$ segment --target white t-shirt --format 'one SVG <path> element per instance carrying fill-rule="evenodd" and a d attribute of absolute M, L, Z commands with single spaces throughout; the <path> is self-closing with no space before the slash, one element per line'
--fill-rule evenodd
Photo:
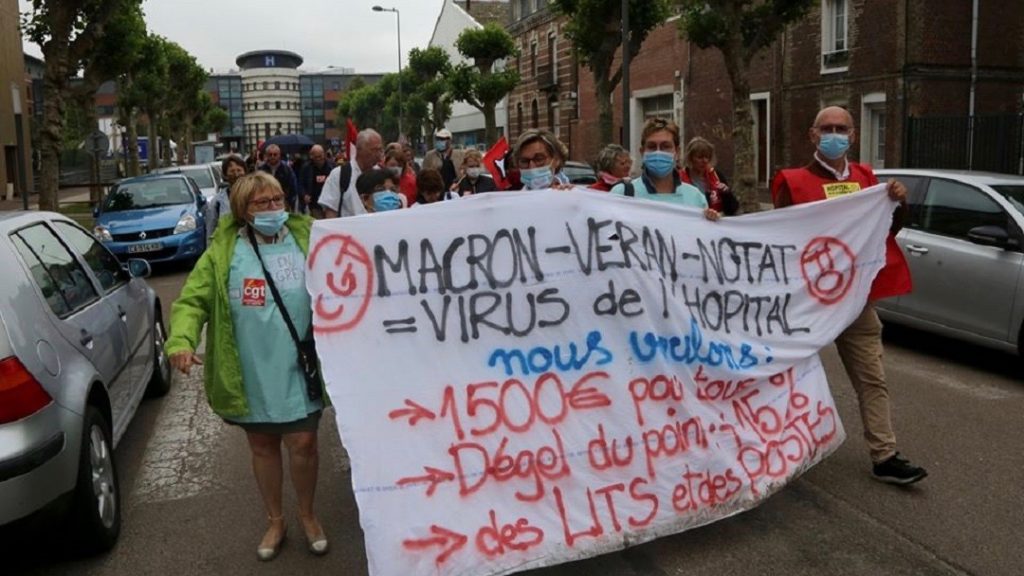
<path fill-rule="evenodd" d="M 356 181 L 361 173 L 358 163 L 352 162 L 351 167 L 352 172 L 348 187 L 342 196 L 340 189 L 340 173 L 343 167 L 339 166 L 334 168 L 327 177 L 318 200 L 319 205 L 325 208 L 338 211 L 340 216 L 348 216 L 367 213 L 356 190 Z"/>

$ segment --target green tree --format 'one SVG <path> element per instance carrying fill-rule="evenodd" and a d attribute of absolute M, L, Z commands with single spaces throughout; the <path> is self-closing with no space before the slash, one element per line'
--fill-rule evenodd
<path fill-rule="evenodd" d="M 208 76 L 204 69 L 198 64 L 195 58 L 179 45 L 173 42 L 167 42 L 164 47 L 167 58 L 167 84 L 174 88 L 167 91 L 164 98 L 165 122 L 161 125 L 167 136 L 164 142 L 165 150 L 169 153 L 170 139 L 177 143 L 177 164 L 186 164 L 190 156 L 195 124 L 200 121 L 213 104 L 204 89 Z"/>
<path fill-rule="evenodd" d="M 813 4 L 815 0 L 678 0 L 682 8 L 680 27 L 683 34 L 702 49 L 717 48 L 723 54 L 726 70 L 732 85 L 733 120 L 732 139 L 735 153 L 734 186 L 744 212 L 758 211 L 753 134 L 753 120 L 750 102 L 750 86 L 749 79 L 751 62 L 757 53 L 771 45 L 788 24 L 802 18 Z"/>
<path fill-rule="evenodd" d="M 431 140 L 435 131 L 445 126 L 452 113 L 452 103 L 451 88 L 448 78 L 452 72 L 452 67 L 448 53 L 436 45 L 423 49 L 416 48 L 410 51 L 407 70 L 408 74 L 408 84 L 402 84 L 410 86 L 410 95 L 405 106 L 411 125 L 420 126 L 428 133 Z"/>
<path fill-rule="evenodd" d="M 613 114 L 611 95 L 620 82 L 623 74 L 621 59 L 615 60 L 622 44 L 622 3 L 617 0 L 553 0 L 552 8 L 568 18 L 565 30 L 580 61 L 592 72 L 599 109 L 599 137 L 601 142 L 612 142 Z M 670 12 L 669 0 L 629 0 L 629 31 L 628 46 L 631 57 L 638 54 L 643 43 L 651 31 L 666 20 Z"/>
<path fill-rule="evenodd" d="M 71 81 L 94 53 L 112 18 L 127 6 L 138 3 L 134 0 L 32 0 L 31 8 L 22 17 L 23 29 L 28 38 L 40 46 L 45 60 L 43 121 L 39 136 L 39 147 L 41 154 L 40 192 L 39 205 L 42 210 L 58 210 L 59 159 L 62 141 L 64 111 Z"/>
<path fill-rule="evenodd" d="M 379 131 L 386 140 L 392 128 L 397 134 L 397 116 L 385 115 L 388 105 L 389 95 L 397 90 L 397 74 L 385 74 L 378 83 L 347 90 L 338 102 L 337 113 L 339 126 L 344 126 L 344 119 L 351 119 L 355 125 L 361 129 L 366 128 L 373 128 Z"/>
<path fill-rule="evenodd" d="M 163 37 L 150 33 L 147 37 L 142 47 L 139 63 L 129 74 L 125 92 L 119 94 L 119 104 L 141 112 L 146 115 L 148 147 L 148 169 L 160 168 L 158 141 L 158 128 L 164 109 L 165 94 L 171 89 L 168 79 L 168 64 L 165 48 L 167 42 Z M 137 146 L 132 146 L 129 151 L 138 163 Z"/>
<path fill-rule="evenodd" d="M 499 69 L 495 65 L 519 53 L 511 36 L 497 24 L 489 23 L 482 28 L 477 29 L 469 28 L 463 31 L 456 40 L 456 47 L 462 56 L 472 61 L 474 64 L 461 64 L 455 67 L 451 77 L 451 94 L 457 100 L 464 101 L 481 111 L 485 120 L 485 138 L 488 145 L 493 145 L 497 138 L 495 110 L 498 103 L 513 90 L 520 80 L 519 71 L 512 69 Z"/>

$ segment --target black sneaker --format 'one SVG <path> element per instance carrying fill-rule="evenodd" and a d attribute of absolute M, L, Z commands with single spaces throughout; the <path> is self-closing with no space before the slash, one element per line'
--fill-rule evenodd
<path fill-rule="evenodd" d="M 923 479 L 927 476 L 927 471 L 923 468 L 914 465 L 904 458 L 898 452 L 886 460 L 873 466 L 873 477 L 877 480 L 883 482 L 900 485 L 908 485 L 919 481 Z"/>

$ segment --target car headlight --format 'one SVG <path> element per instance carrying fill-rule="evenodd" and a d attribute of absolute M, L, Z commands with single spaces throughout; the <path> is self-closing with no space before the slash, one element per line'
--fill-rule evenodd
<path fill-rule="evenodd" d="M 192 215 L 186 214 L 181 217 L 178 222 L 173 231 L 173 234 L 179 234 L 195 230 L 196 228 L 196 220 Z"/>
<path fill-rule="evenodd" d="M 108 228 L 102 225 L 98 225 L 93 228 L 93 233 L 96 238 L 102 242 L 112 242 L 112 236 Z"/>

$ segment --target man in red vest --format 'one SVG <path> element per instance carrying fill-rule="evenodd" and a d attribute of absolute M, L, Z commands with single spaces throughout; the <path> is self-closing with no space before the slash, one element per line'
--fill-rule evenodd
<path fill-rule="evenodd" d="M 883 365 L 882 326 L 871 300 L 904 294 L 911 292 L 911 278 L 906 262 L 894 238 L 901 227 L 905 210 L 906 187 L 901 183 L 890 179 L 887 188 L 890 199 L 899 202 L 886 243 L 886 264 L 874 280 L 868 302 L 859 317 L 836 338 L 836 345 L 844 366 L 857 394 L 865 436 L 873 463 L 873 476 L 880 481 L 903 485 L 914 483 L 927 476 L 926 470 L 912 464 L 897 452 L 895 436 L 891 421 L 889 396 Z M 782 208 L 795 204 L 825 200 L 851 193 L 877 184 L 878 180 L 869 166 L 847 161 L 847 150 L 856 140 L 852 116 L 842 107 L 827 107 L 819 112 L 810 131 L 810 138 L 816 149 L 813 160 L 802 168 L 781 170 L 774 178 L 771 191 L 775 208 Z"/>

